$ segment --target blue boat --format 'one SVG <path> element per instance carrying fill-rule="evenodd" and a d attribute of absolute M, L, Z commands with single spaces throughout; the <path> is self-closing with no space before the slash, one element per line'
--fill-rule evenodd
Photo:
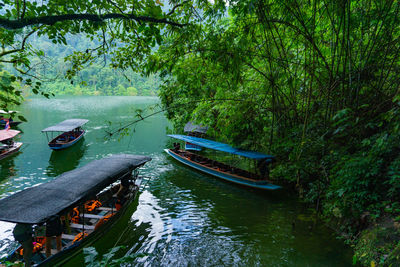
<path fill-rule="evenodd" d="M 84 131 L 81 127 L 89 121 L 85 119 L 68 119 L 56 125 L 49 127 L 41 131 L 46 133 L 47 138 L 49 147 L 54 150 L 58 150 L 67 148 L 78 142 L 78 141 L 82 139 L 85 133 L 85 129 Z M 62 133 L 53 138 L 54 132 Z M 47 134 L 50 132 L 51 133 L 51 137 Z"/>
<path fill-rule="evenodd" d="M 180 149 L 180 145 L 176 144 L 175 145 L 174 149 L 165 149 L 164 151 L 175 159 L 184 164 L 195 169 L 221 179 L 241 185 L 264 190 L 275 190 L 281 188 L 280 186 L 272 184 L 268 179 L 268 164 L 272 162 L 274 158 L 274 156 L 252 151 L 247 151 L 234 148 L 226 144 L 221 143 L 197 137 L 181 135 L 167 135 L 170 137 L 202 147 L 225 152 L 257 160 L 261 171 L 260 174 L 253 173 L 236 167 L 230 166 L 221 162 L 215 161 L 189 151 Z"/>

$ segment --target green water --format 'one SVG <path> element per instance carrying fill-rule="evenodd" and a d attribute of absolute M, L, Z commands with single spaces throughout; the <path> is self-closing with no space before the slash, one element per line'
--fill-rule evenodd
<path fill-rule="evenodd" d="M 312 211 L 299 202 L 294 195 L 284 190 L 277 192 L 259 192 L 227 183 L 189 169 L 169 158 L 163 151 L 168 141 L 166 137 L 167 120 L 160 114 L 136 125 L 132 135 L 119 140 L 119 138 L 105 139 L 106 131 L 109 127 L 107 121 L 112 121 L 114 126 L 134 120 L 134 109 L 145 108 L 158 102 L 156 98 L 132 97 L 65 97 L 50 100 L 39 98 L 28 100 L 20 109 L 29 121 L 20 125 L 22 133 L 20 139 L 24 144 L 20 153 L 0 162 L 0 199 L 25 188 L 51 180 L 57 175 L 113 153 L 131 153 L 151 156 L 153 160 L 142 168 L 141 173 L 145 178 L 144 186 L 137 202 L 121 222 L 98 242 L 96 246 L 101 253 L 116 245 L 127 246 L 121 253 L 148 253 L 146 257 L 139 258 L 131 265 L 138 266 L 322 266 L 351 266 L 352 251 L 343 242 L 335 238 L 335 234 L 313 218 Z M 86 127 L 87 133 L 83 141 L 64 151 L 51 151 L 47 146 L 46 137 L 40 131 L 44 128 L 68 118 L 85 118 L 90 120 Z M 13 224 L 0 222 L 0 256 L 6 255 L 15 245 L 11 232 Z M 74 263 L 81 261 L 81 256 Z"/>

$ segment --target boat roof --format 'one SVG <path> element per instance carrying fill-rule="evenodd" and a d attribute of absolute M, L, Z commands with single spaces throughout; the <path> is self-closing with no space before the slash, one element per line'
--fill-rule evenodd
<path fill-rule="evenodd" d="M 198 125 L 193 124 L 193 122 L 189 121 L 184 127 L 184 132 L 191 132 L 206 133 L 208 129 L 208 126 Z"/>
<path fill-rule="evenodd" d="M 17 130 L 8 129 L 10 130 L 0 130 L 0 141 L 2 141 L 13 138 L 14 137 L 21 132 Z"/>
<path fill-rule="evenodd" d="M 265 154 L 258 152 L 242 150 L 237 148 L 234 148 L 227 144 L 222 143 L 201 138 L 197 137 L 182 135 L 167 135 L 170 137 L 187 142 L 203 147 L 216 150 L 225 152 L 242 156 L 249 158 L 256 159 L 263 159 L 274 158 L 274 156 Z"/>
<path fill-rule="evenodd" d="M 42 132 L 68 132 L 76 128 L 80 127 L 88 122 L 90 120 L 84 119 L 68 119 L 64 121 L 57 124 L 53 126 L 51 126 L 42 130 Z"/>
<path fill-rule="evenodd" d="M 91 198 L 95 197 L 97 193 L 123 176 L 151 160 L 151 158 L 146 156 L 126 154 L 117 154 L 107 158 L 93 161 L 80 168 L 61 174 L 52 181 L 26 189 L 0 200 L 0 220 L 9 222 L 18 223 L 38 224 L 46 221 L 52 216 L 63 213 Z"/>

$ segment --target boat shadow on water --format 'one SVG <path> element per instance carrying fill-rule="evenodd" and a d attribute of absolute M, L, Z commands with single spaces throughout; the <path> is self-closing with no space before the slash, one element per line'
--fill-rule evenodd
<path fill-rule="evenodd" d="M 15 163 L 15 157 L 23 152 L 19 151 L 9 156 L 0 161 L 0 181 L 7 178 L 13 177 L 17 175 L 17 171 Z"/>
<path fill-rule="evenodd" d="M 84 141 L 84 137 L 80 140 L 73 146 L 68 149 L 62 150 L 53 150 L 49 159 L 49 164 L 46 170 L 47 175 L 51 177 L 57 176 L 67 171 L 75 169 L 79 164 L 81 160 L 85 154 L 87 150 L 87 146 Z"/>

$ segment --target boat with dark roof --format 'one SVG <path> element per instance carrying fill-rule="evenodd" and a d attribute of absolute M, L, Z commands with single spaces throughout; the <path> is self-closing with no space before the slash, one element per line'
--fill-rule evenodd
<path fill-rule="evenodd" d="M 138 169 L 152 158 L 144 156 L 125 154 L 121 154 L 93 161 L 82 167 L 65 173 L 49 182 L 23 190 L 0 200 L 0 221 L 12 222 L 18 225 L 26 225 L 37 226 L 33 239 L 33 254 L 30 260 L 37 266 L 61 266 L 81 252 L 82 248 L 91 245 L 115 225 L 128 209 L 138 194 L 141 179 L 138 175 Z M 50 256 L 46 257 L 45 251 L 46 245 L 46 238 L 43 234 L 43 225 L 50 222 L 57 218 L 64 223 L 61 231 L 62 250 L 57 250 L 49 247 Z M 0 262 L 22 262 L 24 253 L 23 247 L 19 246 L 6 258 L 0 260 Z"/>
<path fill-rule="evenodd" d="M 252 151 L 248 151 L 234 148 L 226 144 L 192 136 L 180 135 L 167 135 L 170 137 L 189 143 L 202 147 L 225 152 L 257 160 L 260 171 L 260 174 L 251 172 L 216 161 L 190 151 L 180 149 L 180 144 L 174 143 L 174 149 L 164 149 L 165 152 L 180 162 L 190 167 L 202 172 L 227 181 L 249 187 L 265 190 L 275 190 L 282 187 L 273 184 L 268 180 L 269 176 L 268 165 L 274 160 L 274 156 Z"/>
<path fill-rule="evenodd" d="M 44 129 L 43 128 L 42 132 L 46 133 L 46 139 L 47 137 L 49 147 L 54 150 L 58 150 L 67 148 L 71 146 L 81 140 L 85 133 L 85 129 L 84 131 L 81 127 L 89 121 L 86 119 L 69 119 Z M 62 133 L 53 138 L 54 132 Z M 51 137 L 47 134 L 50 132 L 51 133 Z"/>

